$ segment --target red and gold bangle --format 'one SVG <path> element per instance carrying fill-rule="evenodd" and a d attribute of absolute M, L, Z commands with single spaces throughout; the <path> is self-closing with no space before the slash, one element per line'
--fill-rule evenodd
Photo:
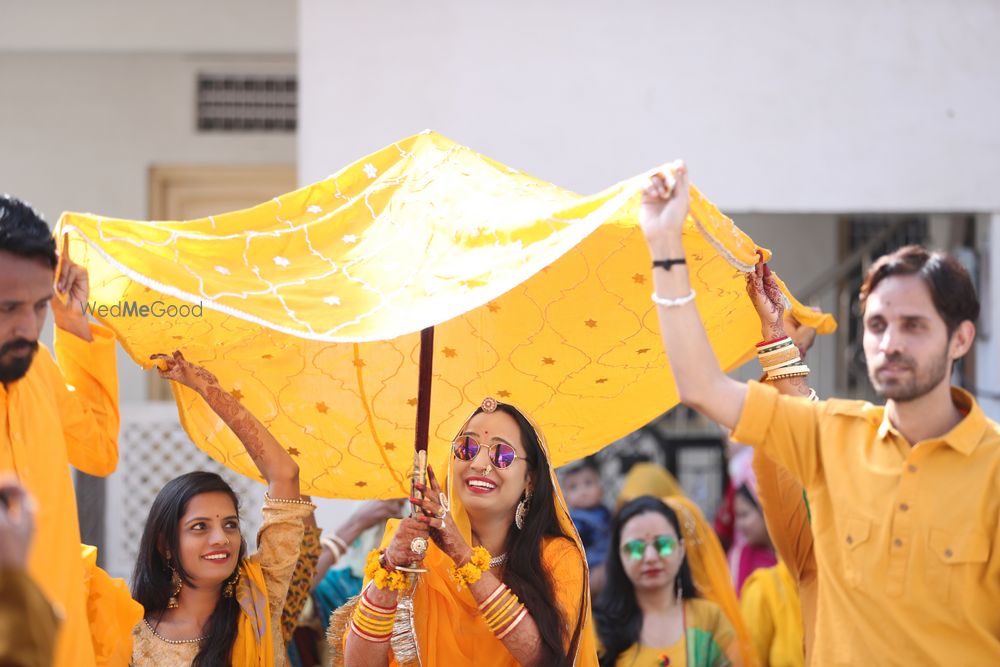
<path fill-rule="evenodd" d="M 765 341 L 755 344 L 759 354 L 766 353 L 787 345 L 791 345 L 794 344 L 790 337 L 786 335 L 769 341 Z"/>

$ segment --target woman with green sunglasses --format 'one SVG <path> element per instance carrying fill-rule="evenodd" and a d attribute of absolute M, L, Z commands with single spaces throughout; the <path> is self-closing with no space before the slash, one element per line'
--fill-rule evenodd
<path fill-rule="evenodd" d="M 701 598 L 693 580 L 681 523 L 675 510 L 653 496 L 641 496 L 626 504 L 619 510 L 612 525 L 611 546 L 606 563 L 606 585 L 595 605 L 595 618 L 601 644 L 600 661 L 601 667 L 724 667 L 745 664 L 740 655 L 736 631 L 721 607 L 711 601 Z"/>

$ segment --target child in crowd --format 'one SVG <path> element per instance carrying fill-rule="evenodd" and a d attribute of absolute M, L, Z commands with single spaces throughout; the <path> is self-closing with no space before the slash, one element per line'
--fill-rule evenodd
<path fill-rule="evenodd" d="M 603 503 L 604 490 L 596 460 L 592 457 L 587 457 L 563 468 L 561 472 L 563 493 L 573 521 L 581 537 L 591 575 L 590 579 L 592 594 L 596 594 L 603 588 L 604 576 L 603 566 L 607 557 L 610 535 L 611 511 Z"/>

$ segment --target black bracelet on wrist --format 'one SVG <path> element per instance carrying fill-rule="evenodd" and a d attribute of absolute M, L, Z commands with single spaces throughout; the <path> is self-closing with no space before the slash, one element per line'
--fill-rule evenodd
<path fill-rule="evenodd" d="M 652 265 L 653 269 L 662 268 L 669 271 L 674 265 L 682 265 L 686 264 L 686 258 L 681 258 L 677 259 L 673 259 L 653 260 Z"/>

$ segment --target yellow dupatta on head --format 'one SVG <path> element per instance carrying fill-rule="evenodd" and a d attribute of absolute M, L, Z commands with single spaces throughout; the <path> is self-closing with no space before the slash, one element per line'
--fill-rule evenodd
<path fill-rule="evenodd" d="M 478 609 L 478 604 L 465 586 L 460 591 L 451 576 L 453 561 L 431 542 L 423 562 L 428 571 L 422 574 L 413 596 L 412 628 L 401 627 L 403 622 L 398 611 L 392 646 L 394 655 L 389 665 L 435 667 L 474 664 L 478 667 L 512 667 L 518 664 L 502 644 L 487 627 Z M 545 440 L 536 425 L 525 415 L 534 429 L 547 463 L 547 471 L 553 487 L 553 501 L 560 526 L 570 540 L 552 540 L 542 546 L 542 563 L 551 576 L 557 603 L 565 615 L 567 608 L 575 611 L 571 618 L 564 618 L 567 628 L 567 640 L 571 641 L 575 629 L 580 628 L 574 647 L 570 647 L 577 667 L 597 667 L 596 637 L 592 625 L 588 572 L 582 543 L 571 519 L 551 462 Z M 451 450 L 446 450 L 447 462 L 439 455 L 437 469 L 447 468 L 446 488 L 454 521 L 468 543 L 473 544 L 471 522 L 459 496 L 450 492 L 453 476 Z M 354 604 L 349 603 L 335 613 L 331 621 L 329 640 L 334 652 L 333 666 L 343 665 L 341 648 L 346 637 L 346 625 Z M 400 520 L 388 521 L 382 544 L 385 548 L 391 541 Z"/>
<path fill-rule="evenodd" d="M 740 605 L 732 585 L 726 556 L 717 536 L 704 517 L 699 507 L 687 497 L 674 495 L 662 499 L 678 516 L 692 578 L 700 596 L 718 605 L 734 627 L 744 667 L 756 667 L 759 663 L 755 647 L 743 619 Z"/>
<path fill-rule="evenodd" d="M 271 624 L 268 596 L 263 570 L 259 564 L 244 558 L 240 565 L 240 578 L 237 585 L 236 595 L 241 611 L 238 622 L 238 633 L 234 644 L 231 663 L 233 667 L 275 667 L 275 649 Z"/>
<path fill-rule="evenodd" d="M 651 462 L 639 462 L 632 466 L 627 474 L 616 501 L 615 511 L 617 512 L 624 504 L 640 496 L 649 495 L 660 498 L 671 496 L 684 496 L 683 491 L 678 481 L 670 471 L 661 465 Z"/>

